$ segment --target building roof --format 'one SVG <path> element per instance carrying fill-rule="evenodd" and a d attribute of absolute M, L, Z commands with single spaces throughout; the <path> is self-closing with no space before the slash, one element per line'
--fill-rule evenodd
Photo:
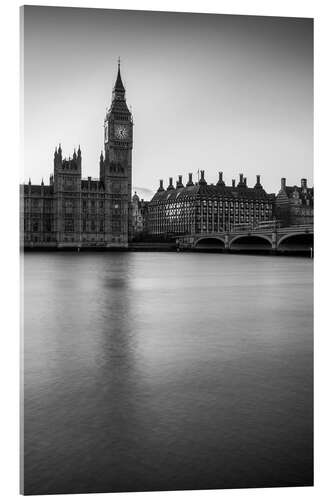
<path fill-rule="evenodd" d="M 174 189 L 158 190 L 152 198 L 151 202 L 170 202 L 196 198 L 194 197 L 204 198 L 225 197 L 231 199 L 242 199 L 263 200 L 274 199 L 275 195 L 273 194 L 267 194 L 263 188 L 250 188 L 246 186 L 226 186 L 222 184 L 203 184 L 197 183 L 192 186 L 188 186 Z"/>
<path fill-rule="evenodd" d="M 114 88 L 115 91 L 124 92 L 125 92 L 125 89 L 121 78 L 120 67 L 120 60 L 118 60 L 118 70 L 116 82 Z"/>
<path fill-rule="evenodd" d="M 313 204 L 314 196 L 314 188 L 304 187 L 294 185 L 296 186 L 286 186 L 280 190 L 277 196 L 277 200 L 282 202 L 284 197 L 286 202 L 288 197 L 291 201 L 296 199 L 301 201 L 302 204 L 307 204 L 307 201 L 310 200 L 310 204 Z"/>
<path fill-rule="evenodd" d="M 285 190 L 288 196 L 294 196 L 292 195 L 296 192 L 298 192 L 299 196 L 303 197 L 304 196 L 308 195 L 309 196 L 313 196 L 314 188 L 312 187 L 313 188 L 306 187 L 305 189 L 301 187 L 294 185 L 296 186 L 286 186 Z"/>
<path fill-rule="evenodd" d="M 127 106 L 125 98 L 125 88 L 122 81 L 120 70 L 120 60 L 118 60 L 118 71 L 116 81 L 113 90 L 113 97 L 110 109 L 109 109 L 108 113 L 115 112 L 121 114 L 129 115 L 131 114 Z"/>

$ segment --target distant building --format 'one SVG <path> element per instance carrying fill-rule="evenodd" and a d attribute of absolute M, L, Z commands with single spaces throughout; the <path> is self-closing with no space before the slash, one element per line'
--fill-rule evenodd
<path fill-rule="evenodd" d="M 140 239 L 147 235 L 147 220 L 148 206 L 149 202 L 140 199 L 136 192 L 132 198 L 132 231 L 133 239 Z"/>
<path fill-rule="evenodd" d="M 202 233 L 207 234 L 217 232 L 229 231 L 241 226 L 252 228 L 265 221 L 271 221 L 274 214 L 274 207 L 275 195 L 267 193 L 261 185 L 259 174 L 254 187 L 248 187 L 246 178 L 241 173 L 237 186 L 234 179 L 231 186 L 226 186 L 221 171 L 217 184 L 207 184 L 202 169 L 200 181 L 194 183 L 191 173 L 185 187 L 182 182 L 182 176 L 179 177 L 175 187 L 173 185 L 173 179 L 169 178 L 169 184 L 165 190 L 161 179 L 158 189 L 148 206 L 148 225 L 149 235 L 171 237 L 175 235 L 194 234 Z"/>
<path fill-rule="evenodd" d="M 314 194 L 314 189 L 307 186 L 307 179 L 301 179 L 301 186 L 286 186 L 286 178 L 281 178 L 281 188 L 276 198 L 276 216 L 284 225 L 304 225 L 313 224 Z"/>
<path fill-rule="evenodd" d="M 104 125 L 104 152 L 100 156 L 100 174 L 98 179 L 82 179 L 81 171 L 82 157 L 80 146 L 73 154 L 72 158 L 63 158 L 61 147 L 56 148 L 54 155 L 54 173 L 50 176 L 50 185 L 32 185 L 30 181 L 27 185 L 21 186 L 24 230 L 24 247 L 71 247 L 75 246 L 86 247 L 102 246 L 109 247 L 127 247 L 132 237 L 132 218 L 131 201 L 133 126 L 132 115 L 127 106 L 125 98 L 125 90 L 122 81 L 118 62 L 118 73 L 112 96 L 112 103 L 106 114 Z"/>

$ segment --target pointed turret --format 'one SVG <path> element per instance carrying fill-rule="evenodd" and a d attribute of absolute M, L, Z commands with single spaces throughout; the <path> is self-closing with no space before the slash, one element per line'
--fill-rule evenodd
<path fill-rule="evenodd" d="M 122 81 L 120 69 L 120 58 L 118 58 L 118 70 L 116 82 L 114 87 L 114 91 L 119 92 L 125 92 L 125 89 Z"/>
<path fill-rule="evenodd" d="M 139 200 L 139 195 L 138 197 L 136 190 L 135 193 L 132 198 L 132 202 L 136 204 L 139 204 L 140 198 Z"/>
<path fill-rule="evenodd" d="M 54 157 L 54 170 L 61 167 L 62 159 L 62 152 L 60 144 L 59 145 L 59 146 L 55 148 Z"/>
<path fill-rule="evenodd" d="M 122 81 L 120 69 L 120 60 L 118 60 L 118 71 L 116 80 L 115 84 L 113 88 L 112 97 L 112 101 L 110 109 L 108 110 L 107 119 L 110 113 L 118 113 L 124 115 L 130 116 L 131 114 L 127 106 L 125 96 L 125 88 Z"/>

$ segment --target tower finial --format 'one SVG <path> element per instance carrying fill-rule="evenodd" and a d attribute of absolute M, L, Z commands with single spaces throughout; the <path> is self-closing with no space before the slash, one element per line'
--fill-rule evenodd
<path fill-rule="evenodd" d="M 114 88 L 114 90 L 119 92 L 124 93 L 125 91 L 125 89 L 121 78 L 120 67 L 120 56 L 118 59 L 118 69 L 116 82 Z"/>

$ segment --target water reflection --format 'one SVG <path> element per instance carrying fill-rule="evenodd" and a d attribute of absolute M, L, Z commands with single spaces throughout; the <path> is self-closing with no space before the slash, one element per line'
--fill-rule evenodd
<path fill-rule="evenodd" d="M 162 489 L 274 486 L 312 484 L 312 263 L 310 259 L 257 256 L 145 253 L 79 254 L 52 254 L 27 254 L 25 260 L 25 485 L 26 493 L 62 493 Z"/>

